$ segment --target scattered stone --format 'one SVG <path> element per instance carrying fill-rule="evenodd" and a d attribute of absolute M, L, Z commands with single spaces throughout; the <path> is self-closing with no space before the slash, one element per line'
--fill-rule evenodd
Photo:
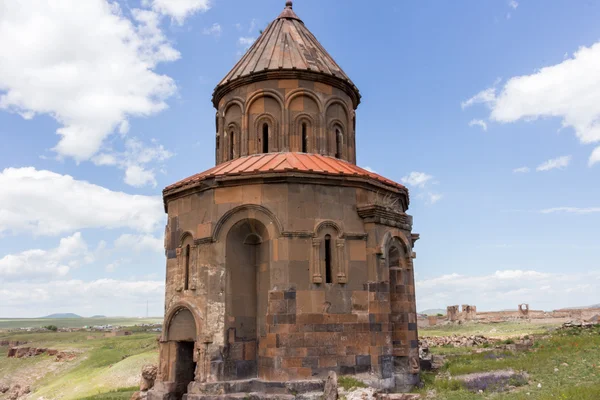
<path fill-rule="evenodd" d="M 323 397 L 324 400 L 338 400 L 338 384 L 337 375 L 334 371 L 330 371 L 326 380 L 325 385 Z"/>
<path fill-rule="evenodd" d="M 157 376 L 158 370 L 158 366 L 150 364 L 143 366 L 142 370 L 140 386 L 140 391 L 147 391 L 153 388 Z"/>
<path fill-rule="evenodd" d="M 138 391 L 134 392 L 131 398 L 131 400 L 146 400 L 148 396 L 148 392 L 146 391 Z"/>
<path fill-rule="evenodd" d="M 471 347 L 484 345 L 486 344 L 493 345 L 497 343 L 499 339 L 488 338 L 482 335 L 461 336 L 455 335 L 450 336 L 430 337 L 423 337 L 419 342 L 420 347 L 439 347 L 443 346 L 462 347 Z"/>
<path fill-rule="evenodd" d="M 4 384 L 1 384 L 0 387 L 0 393 L 3 394 L 5 393 L 10 389 L 8 385 Z"/>

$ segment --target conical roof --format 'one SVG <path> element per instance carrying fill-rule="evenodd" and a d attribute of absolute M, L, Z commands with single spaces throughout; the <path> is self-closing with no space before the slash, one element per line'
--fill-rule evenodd
<path fill-rule="evenodd" d="M 278 71 L 282 74 L 276 78 L 304 79 L 322 81 L 344 89 L 354 100 L 357 106 L 360 100 L 360 95 L 358 89 L 346 74 L 308 29 L 293 10 L 292 1 L 287 1 L 286 6 L 282 13 L 270 24 L 242 58 L 217 86 L 214 93 L 213 100 L 216 106 L 221 97 L 228 91 L 238 86 L 237 81 L 241 84 L 262 80 L 275 78 L 271 72 Z"/>

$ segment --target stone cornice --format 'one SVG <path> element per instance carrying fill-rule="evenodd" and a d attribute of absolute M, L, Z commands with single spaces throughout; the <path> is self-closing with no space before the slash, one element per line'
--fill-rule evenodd
<path fill-rule="evenodd" d="M 320 82 L 342 90 L 352 99 L 354 109 L 356 109 L 360 103 L 361 96 L 357 87 L 350 82 L 332 75 L 330 75 L 315 71 L 311 71 L 291 69 L 282 69 L 275 71 L 270 70 L 251 74 L 234 79 L 216 87 L 213 93 L 213 104 L 215 108 L 219 109 L 219 102 L 226 94 L 239 87 L 262 81 L 286 79 L 295 79 Z"/>
<path fill-rule="evenodd" d="M 398 228 L 410 231 L 412 228 L 412 217 L 402 212 L 385 207 L 381 205 L 371 204 L 372 205 L 361 206 L 357 208 L 358 215 L 367 222 L 379 224 Z"/>
<path fill-rule="evenodd" d="M 409 203 L 408 192 L 405 188 L 392 187 L 369 177 L 355 176 L 342 176 L 324 175 L 316 173 L 280 172 L 275 173 L 266 173 L 248 174 L 219 177 L 196 182 L 189 185 L 170 190 L 163 191 L 163 199 L 165 208 L 165 212 L 167 212 L 168 201 L 187 196 L 191 194 L 222 187 L 257 184 L 296 183 L 334 186 L 355 187 L 364 188 L 370 190 L 393 193 L 400 196 L 402 200 L 402 206 L 407 208 Z"/>

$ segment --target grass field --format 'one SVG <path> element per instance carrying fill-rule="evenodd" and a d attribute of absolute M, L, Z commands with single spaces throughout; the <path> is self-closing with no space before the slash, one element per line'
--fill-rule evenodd
<path fill-rule="evenodd" d="M 57 362 L 51 357 L 45 355 L 24 359 L 6 358 L 7 348 L 0 348 L 0 383 L 21 383 L 31 386 L 32 393 L 29 398 L 62 399 L 68 400 L 100 395 L 104 400 L 130 397 L 132 389 L 139 385 L 140 373 L 143 365 L 151 363 L 156 364 L 158 360 L 157 333 L 136 333 L 130 336 L 106 338 L 101 334 L 95 334 L 95 339 L 87 339 L 91 332 L 45 332 L 43 333 L 16 333 L 0 334 L 0 340 L 12 340 L 27 341 L 29 346 L 73 351 L 79 355 L 73 360 Z M 1 400 L 7 395 L 0 395 Z"/>
<path fill-rule="evenodd" d="M 520 352 L 510 352 L 498 350 L 476 354 L 473 350 L 462 348 L 453 349 L 444 348 L 447 360 L 443 369 L 437 373 L 423 373 L 423 379 L 426 384 L 419 392 L 426 396 L 436 395 L 432 398 L 448 400 L 495 399 L 500 400 L 549 399 L 600 400 L 600 326 L 589 330 L 573 329 L 566 331 L 555 331 L 551 335 L 535 336 L 539 327 L 516 327 L 508 325 L 495 327 L 505 332 L 518 332 L 518 335 L 533 334 L 536 341 L 533 350 Z M 454 376 L 478 372 L 485 372 L 512 369 L 516 371 L 525 371 L 529 376 L 529 383 L 502 393 L 475 393 L 465 390 L 459 382 L 450 378 Z M 450 329 L 454 334 L 475 334 L 479 332 L 475 326 L 463 325 L 464 330 Z M 423 336 L 431 336 L 427 330 L 421 330 Z M 448 331 L 448 327 L 441 327 L 436 332 Z"/>
<path fill-rule="evenodd" d="M 162 318 L 75 318 L 53 319 L 12 319 L 0 318 L 0 330 L 16 329 L 23 328 L 37 328 L 50 325 L 54 325 L 60 328 L 81 328 L 85 326 L 98 326 L 102 325 L 123 326 L 131 326 L 143 324 L 156 324 L 162 323 Z"/>

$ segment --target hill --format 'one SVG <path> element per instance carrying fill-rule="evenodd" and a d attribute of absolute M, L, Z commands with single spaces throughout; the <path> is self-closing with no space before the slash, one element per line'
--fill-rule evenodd
<path fill-rule="evenodd" d="M 40 318 L 44 319 L 75 319 L 84 318 L 74 313 L 55 313 L 57 314 L 53 314 L 43 317 Z"/>
<path fill-rule="evenodd" d="M 104 315 L 94 315 L 89 318 L 108 318 Z"/>
<path fill-rule="evenodd" d="M 442 309 L 428 309 L 420 312 L 419 313 L 419 314 L 432 315 L 442 314 L 444 315 L 446 314 L 446 310 Z"/>

